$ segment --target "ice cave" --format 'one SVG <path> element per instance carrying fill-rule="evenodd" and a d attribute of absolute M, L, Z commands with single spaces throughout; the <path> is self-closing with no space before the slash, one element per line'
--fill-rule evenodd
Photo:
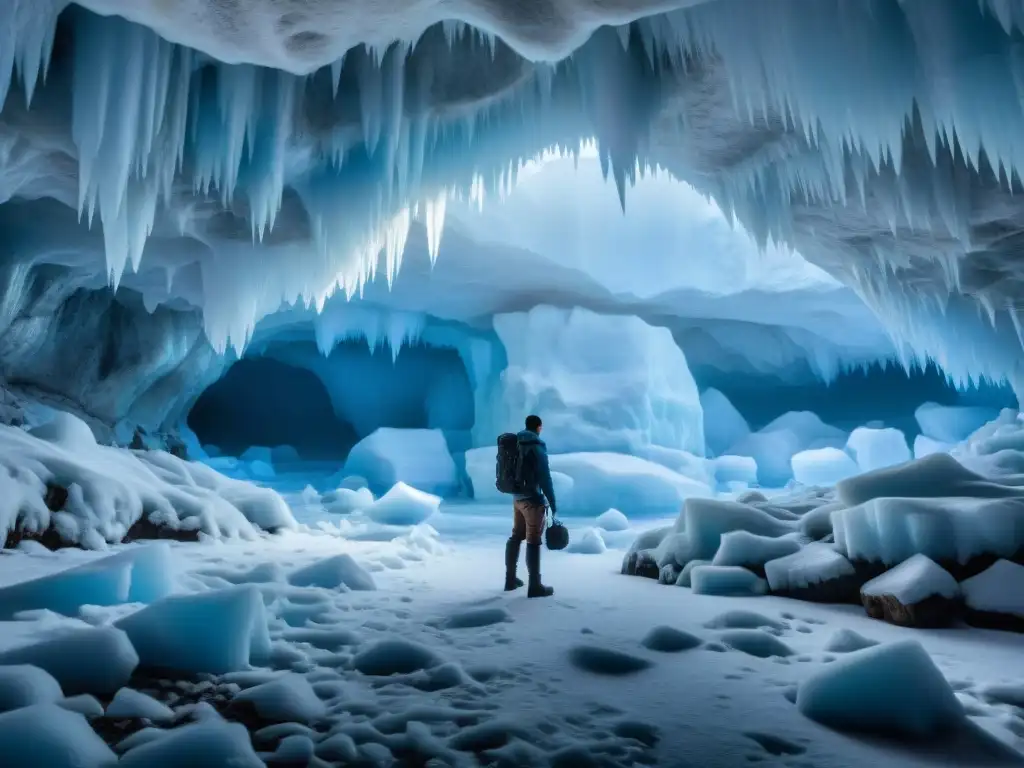
<path fill-rule="evenodd" d="M 1024 268 L 1024 0 L 5 0 L 0 3 L 0 697 L 0 766 L 15 768 L 328 768 L 638 768 L 1024 766 Z"/>

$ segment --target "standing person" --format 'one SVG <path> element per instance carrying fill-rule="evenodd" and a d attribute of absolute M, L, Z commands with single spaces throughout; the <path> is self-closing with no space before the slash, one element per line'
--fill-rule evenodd
<path fill-rule="evenodd" d="M 521 491 L 514 494 L 514 520 L 512 534 L 506 545 L 506 571 L 505 590 L 510 591 L 522 586 L 522 581 L 515 577 L 521 544 L 526 541 L 526 562 L 528 573 L 528 598 L 553 596 L 554 590 L 542 583 L 540 569 L 540 552 L 546 517 L 545 498 L 553 516 L 557 510 L 546 446 L 540 436 L 543 427 L 541 417 L 531 414 L 525 421 L 525 429 L 516 435 L 519 453 L 519 478 Z"/>

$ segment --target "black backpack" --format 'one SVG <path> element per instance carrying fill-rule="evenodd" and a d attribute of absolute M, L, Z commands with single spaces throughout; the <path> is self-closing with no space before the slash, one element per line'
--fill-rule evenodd
<path fill-rule="evenodd" d="M 519 442 L 517 435 L 513 433 L 504 433 L 498 437 L 497 444 L 496 475 L 496 487 L 498 491 L 508 494 L 518 494 L 531 492 L 536 489 L 535 456 L 533 451 L 523 449 Z"/>

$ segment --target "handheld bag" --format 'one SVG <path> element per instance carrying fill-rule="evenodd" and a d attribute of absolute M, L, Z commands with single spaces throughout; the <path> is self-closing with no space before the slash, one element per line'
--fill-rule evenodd
<path fill-rule="evenodd" d="M 570 538 L 568 529 L 553 517 L 550 524 L 545 531 L 545 541 L 546 547 L 550 550 L 563 550 L 568 546 Z"/>

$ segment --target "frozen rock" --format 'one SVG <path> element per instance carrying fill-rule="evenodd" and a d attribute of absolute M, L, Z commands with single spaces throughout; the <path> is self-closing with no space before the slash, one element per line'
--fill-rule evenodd
<path fill-rule="evenodd" d="M 39 704 L 0 714 L 0 751 L 4 765 L 20 768 L 109 768 L 118 764 L 117 757 L 89 725 L 82 715 L 51 704 Z"/>
<path fill-rule="evenodd" d="M 163 723 L 172 721 L 175 716 L 171 709 L 147 695 L 131 688 L 121 688 L 115 695 L 105 712 L 106 717 L 114 720 L 139 718 L 149 720 L 155 723 Z"/>
<path fill-rule="evenodd" d="M 999 414 L 996 409 L 977 406 L 944 406 L 930 401 L 918 407 L 914 415 L 923 435 L 937 442 L 951 445 L 966 440 L 971 434 L 984 425 L 997 418 Z"/>
<path fill-rule="evenodd" d="M 732 531 L 721 535 L 721 544 L 712 561 L 713 566 L 741 566 L 755 571 L 762 570 L 766 562 L 795 553 L 800 549 L 800 544 L 792 538 L 776 538 L 756 535 L 746 531 Z"/>
<path fill-rule="evenodd" d="M 683 565 L 691 559 L 712 560 L 719 549 L 723 535 L 735 531 L 743 531 L 760 536 L 776 538 L 796 531 L 795 523 L 780 520 L 763 510 L 753 506 L 733 501 L 692 498 L 687 501 L 675 524 L 675 529 L 686 538 L 679 540 L 679 546 L 675 555 L 677 564 Z"/>
<path fill-rule="evenodd" d="M 246 585 L 208 592 L 168 597 L 116 622 L 116 626 L 124 631 L 131 640 L 143 665 L 197 673 L 222 673 L 246 669 L 250 663 L 266 659 L 270 651 L 270 640 L 262 594 L 256 586 Z"/>
<path fill-rule="evenodd" d="M 249 733 L 243 725 L 212 719 L 171 730 L 161 737 L 135 747 L 128 751 L 117 764 L 118 768 L 155 768 L 159 766 L 187 766 L 191 768 L 265 768 L 265 764 L 252 749 Z"/>
<path fill-rule="evenodd" d="M 139 657 L 125 632 L 113 627 L 106 627 L 68 630 L 54 637 L 35 643 L 10 649 L 0 653 L 0 665 L 33 665 L 46 671 L 59 683 L 64 693 L 70 696 L 81 693 L 104 694 L 113 693 L 125 684 L 139 663 Z"/>
<path fill-rule="evenodd" d="M 1001 558 L 986 570 L 962 582 L 960 586 L 964 596 L 968 623 L 978 626 L 1015 631 L 1024 632 L 1024 566 Z"/>
<path fill-rule="evenodd" d="M 758 483 L 758 468 L 756 460 L 752 457 L 746 456 L 723 455 L 713 460 L 715 482 L 720 487 L 729 487 L 734 484 L 751 485 Z"/>
<path fill-rule="evenodd" d="M 402 482 L 398 482 L 383 496 L 366 509 L 367 516 L 373 521 L 384 525 L 405 526 L 418 525 L 440 511 L 441 499 L 412 487 Z"/>
<path fill-rule="evenodd" d="M 690 575 L 692 590 L 694 594 L 723 596 L 757 596 L 766 594 L 768 590 L 767 583 L 749 570 L 739 567 L 706 565 L 693 568 Z"/>
<path fill-rule="evenodd" d="M 9 666 L 0 666 L 0 713 L 38 704 L 50 704 L 58 702 L 64 698 L 60 685 L 50 674 L 38 667 L 27 665 L 11 665 Z"/>
<path fill-rule="evenodd" d="M 825 645 L 824 650 L 831 653 L 849 653 L 878 645 L 877 641 L 867 638 L 852 630 L 844 628 L 834 632 Z"/>
<path fill-rule="evenodd" d="M 925 555 L 915 555 L 894 568 L 866 583 L 861 589 L 861 600 L 869 616 L 903 626 L 924 627 L 946 627 L 957 617 L 960 592 L 958 584 L 950 574 Z"/>
<path fill-rule="evenodd" d="M 905 640 L 854 652 L 822 668 L 799 686 L 796 705 L 799 711 L 807 717 L 836 730 L 878 734 L 906 738 L 922 738 L 940 734 L 963 723 L 965 714 L 953 691 L 922 646 L 917 641 Z"/>
<path fill-rule="evenodd" d="M 719 638 L 722 643 L 728 647 L 758 658 L 769 658 L 773 657 L 784 658 L 794 655 L 793 650 L 773 635 L 759 629 L 732 629 L 720 633 Z"/>
<path fill-rule="evenodd" d="M 861 471 L 855 461 L 845 452 L 832 446 L 798 452 L 792 456 L 793 475 L 796 482 L 809 486 L 832 486 L 840 481 L 857 474 Z"/>
<path fill-rule="evenodd" d="M 567 549 L 568 552 L 582 554 L 596 555 L 601 554 L 608 550 L 603 538 L 602 538 L 600 530 L 596 528 L 587 528 L 579 537 L 574 537 Z"/>
<path fill-rule="evenodd" d="M 312 724 L 320 721 L 326 716 L 327 709 L 305 677 L 298 674 L 289 674 L 266 683 L 242 691 L 234 696 L 232 702 L 233 706 L 244 702 L 251 705 L 260 719 L 270 722 L 294 722 Z"/>
<path fill-rule="evenodd" d="M 692 572 L 694 568 L 704 565 L 711 565 L 710 561 L 702 560 L 692 560 L 685 565 L 681 570 L 675 582 L 676 586 L 692 588 Z"/>
<path fill-rule="evenodd" d="M 919 459 L 936 453 L 949 452 L 954 446 L 950 444 L 937 441 L 924 435 L 917 435 L 914 440 L 913 453 L 915 459 Z"/>
<path fill-rule="evenodd" d="M 329 514 L 347 515 L 366 510 L 373 504 L 375 500 L 371 491 L 367 488 L 362 488 L 358 490 L 353 490 L 346 488 L 339 488 L 321 495 L 320 502 Z"/>
<path fill-rule="evenodd" d="M 846 445 L 846 450 L 854 458 L 861 472 L 868 472 L 908 462 L 912 457 L 904 435 L 901 431 L 893 428 L 875 429 L 861 427 L 854 430 L 850 435 Z"/>
<path fill-rule="evenodd" d="M 815 602 L 836 603 L 850 602 L 857 598 L 859 583 L 853 564 L 831 545 L 822 543 L 810 543 L 791 555 L 765 562 L 765 572 L 769 587 L 772 593 Z"/>
<path fill-rule="evenodd" d="M 383 493 L 400 482 L 425 493 L 440 496 L 452 495 L 459 488 L 458 471 L 450 453 L 443 431 L 435 429 L 404 429 L 380 428 L 356 444 L 349 454 L 344 467 L 344 473 L 366 478 L 371 490 L 377 493 Z"/>

